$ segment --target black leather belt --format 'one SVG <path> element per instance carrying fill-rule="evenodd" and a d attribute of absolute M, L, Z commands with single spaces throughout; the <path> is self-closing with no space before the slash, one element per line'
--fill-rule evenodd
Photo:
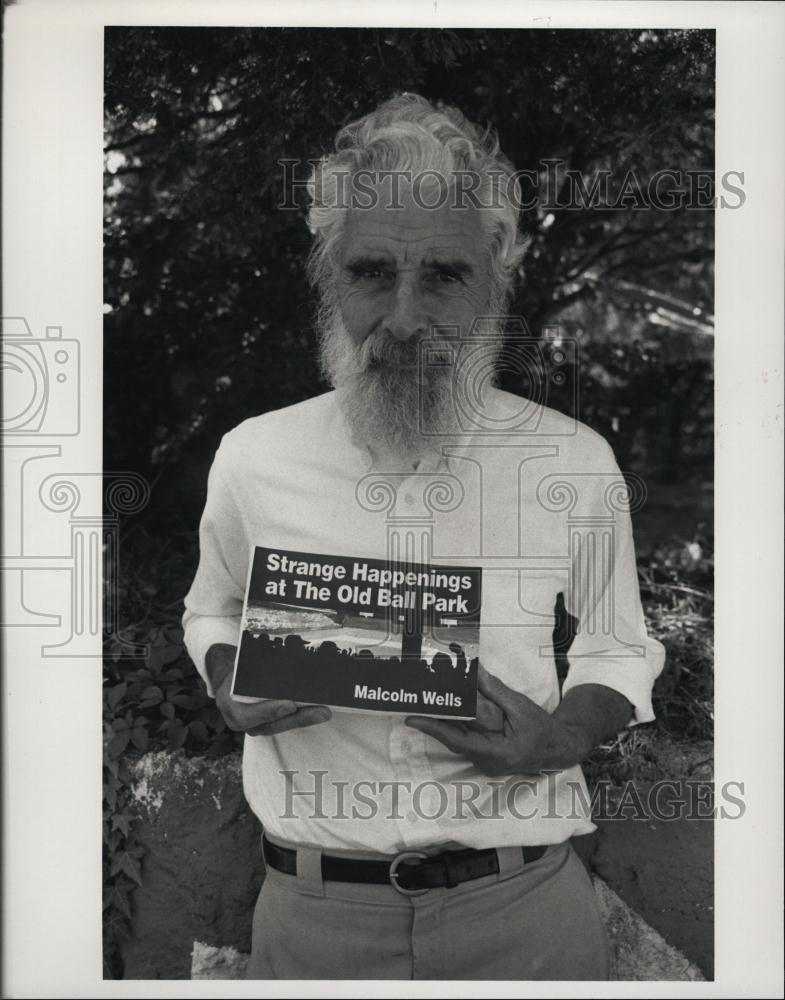
<path fill-rule="evenodd" d="M 404 852 L 388 860 L 361 860 L 323 854 L 321 858 L 322 880 L 372 884 L 390 884 L 406 895 L 420 894 L 434 888 L 451 888 L 463 882 L 498 873 L 499 863 L 496 848 L 478 850 L 470 849 L 447 851 L 434 855 L 414 851 Z M 277 846 L 263 836 L 263 851 L 266 864 L 282 873 L 297 875 L 297 850 Z M 521 848 L 524 864 L 532 863 L 544 855 L 548 846 L 527 846 Z"/>

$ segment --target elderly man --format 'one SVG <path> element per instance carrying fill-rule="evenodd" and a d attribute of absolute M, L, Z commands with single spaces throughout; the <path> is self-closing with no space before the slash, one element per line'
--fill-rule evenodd
<path fill-rule="evenodd" d="M 607 944 L 590 882 L 569 840 L 593 829 L 580 763 L 594 746 L 629 724 L 652 719 L 651 688 L 663 662 L 663 648 L 647 636 L 641 610 L 624 482 L 608 445 L 591 430 L 544 405 L 494 388 L 491 374 L 503 355 L 504 311 L 523 252 L 514 173 L 492 136 L 481 133 L 458 112 L 405 93 L 339 131 L 335 151 L 313 171 L 309 222 L 316 239 L 309 267 L 319 294 L 320 359 L 334 391 L 246 421 L 224 437 L 213 463 L 200 533 L 200 562 L 183 615 L 187 649 L 231 728 L 245 731 L 244 792 L 263 825 L 267 873 L 254 916 L 249 978 L 604 979 L 608 974 Z M 280 701 L 242 704 L 229 693 L 252 546 L 387 559 L 396 558 L 483 568 L 478 709 L 475 722 L 340 711 Z M 551 641 L 558 595 L 579 623 L 561 693 Z M 512 346 L 512 364 L 531 362 L 531 340 Z M 565 359 L 562 347 L 539 360 L 557 365 Z"/>

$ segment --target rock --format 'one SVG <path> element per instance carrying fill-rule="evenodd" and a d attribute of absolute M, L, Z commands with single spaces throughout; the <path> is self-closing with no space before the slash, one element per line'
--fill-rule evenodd
<path fill-rule="evenodd" d="M 244 979 L 249 955 L 238 952 L 235 948 L 229 946 L 221 948 L 211 946 L 196 940 L 193 945 L 191 971 L 191 980 L 217 980 Z"/>
<path fill-rule="evenodd" d="M 704 976 L 683 954 L 668 944 L 643 918 L 624 903 L 622 899 L 599 878 L 595 876 L 593 881 L 608 935 L 611 951 L 611 979 L 617 981 L 704 981 Z"/>
<path fill-rule="evenodd" d="M 187 979 L 191 977 L 194 940 L 212 947 L 233 946 L 239 952 L 249 952 L 252 913 L 263 877 L 260 836 L 261 828 L 247 806 L 242 789 L 239 753 L 217 759 L 189 758 L 182 751 L 147 754 L 131 765 L 133 795 L 139 812 L 133 832 L 147 852 L 142 861 L 143 885 L 131 896 L 133 920 L 130 940 L 123 947 L 124 979 Z"/>
<path fill-rule="evenodd" d="M 591 838 L 593 850 L 587 860 L 590 869 L 612 887 L 625 902 L 672 945 L 690 957 L 709 980 L 714 976 L 714 936 L 713 821 L 704 819 L 692 819 L 681 816 L 668 821 L 649 816 L 646 820 L 629 818 L 597 819 L 598 832 Z M 646 790 L 644 786 L 639 786 L 643 795 Z"/>

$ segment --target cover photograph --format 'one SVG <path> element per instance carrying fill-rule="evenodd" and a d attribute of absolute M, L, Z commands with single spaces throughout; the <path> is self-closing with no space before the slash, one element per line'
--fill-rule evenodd
<path fill-rule="evenodd" d="M 471 720 L 476 714 L 482 571 L 479 567 L 440 566 L 256 547 L 252 554 L 232 686 L 232 696 L 244 701 L 267 699 L 290 700 L 303 704 L 323 704 L 338 709 Z"/>

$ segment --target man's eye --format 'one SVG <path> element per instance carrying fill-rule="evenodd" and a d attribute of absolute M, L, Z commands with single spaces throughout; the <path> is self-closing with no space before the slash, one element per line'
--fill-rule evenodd
<path fill-rule="evenodd" d="M 353 277 L 357 279 L 364 280 L 378 281 L 390 279 L 391 275 L 389 271 L 380 267 L 354 267 L 350 269 Z"/>
<path fill-rule="evenodd" d="M 446 270 L 433 271 L 430 278 L 434 283 L 444 285 L 451 285 L 459 283 L 460 279 L 459 275 L 454 272 Z"/>

